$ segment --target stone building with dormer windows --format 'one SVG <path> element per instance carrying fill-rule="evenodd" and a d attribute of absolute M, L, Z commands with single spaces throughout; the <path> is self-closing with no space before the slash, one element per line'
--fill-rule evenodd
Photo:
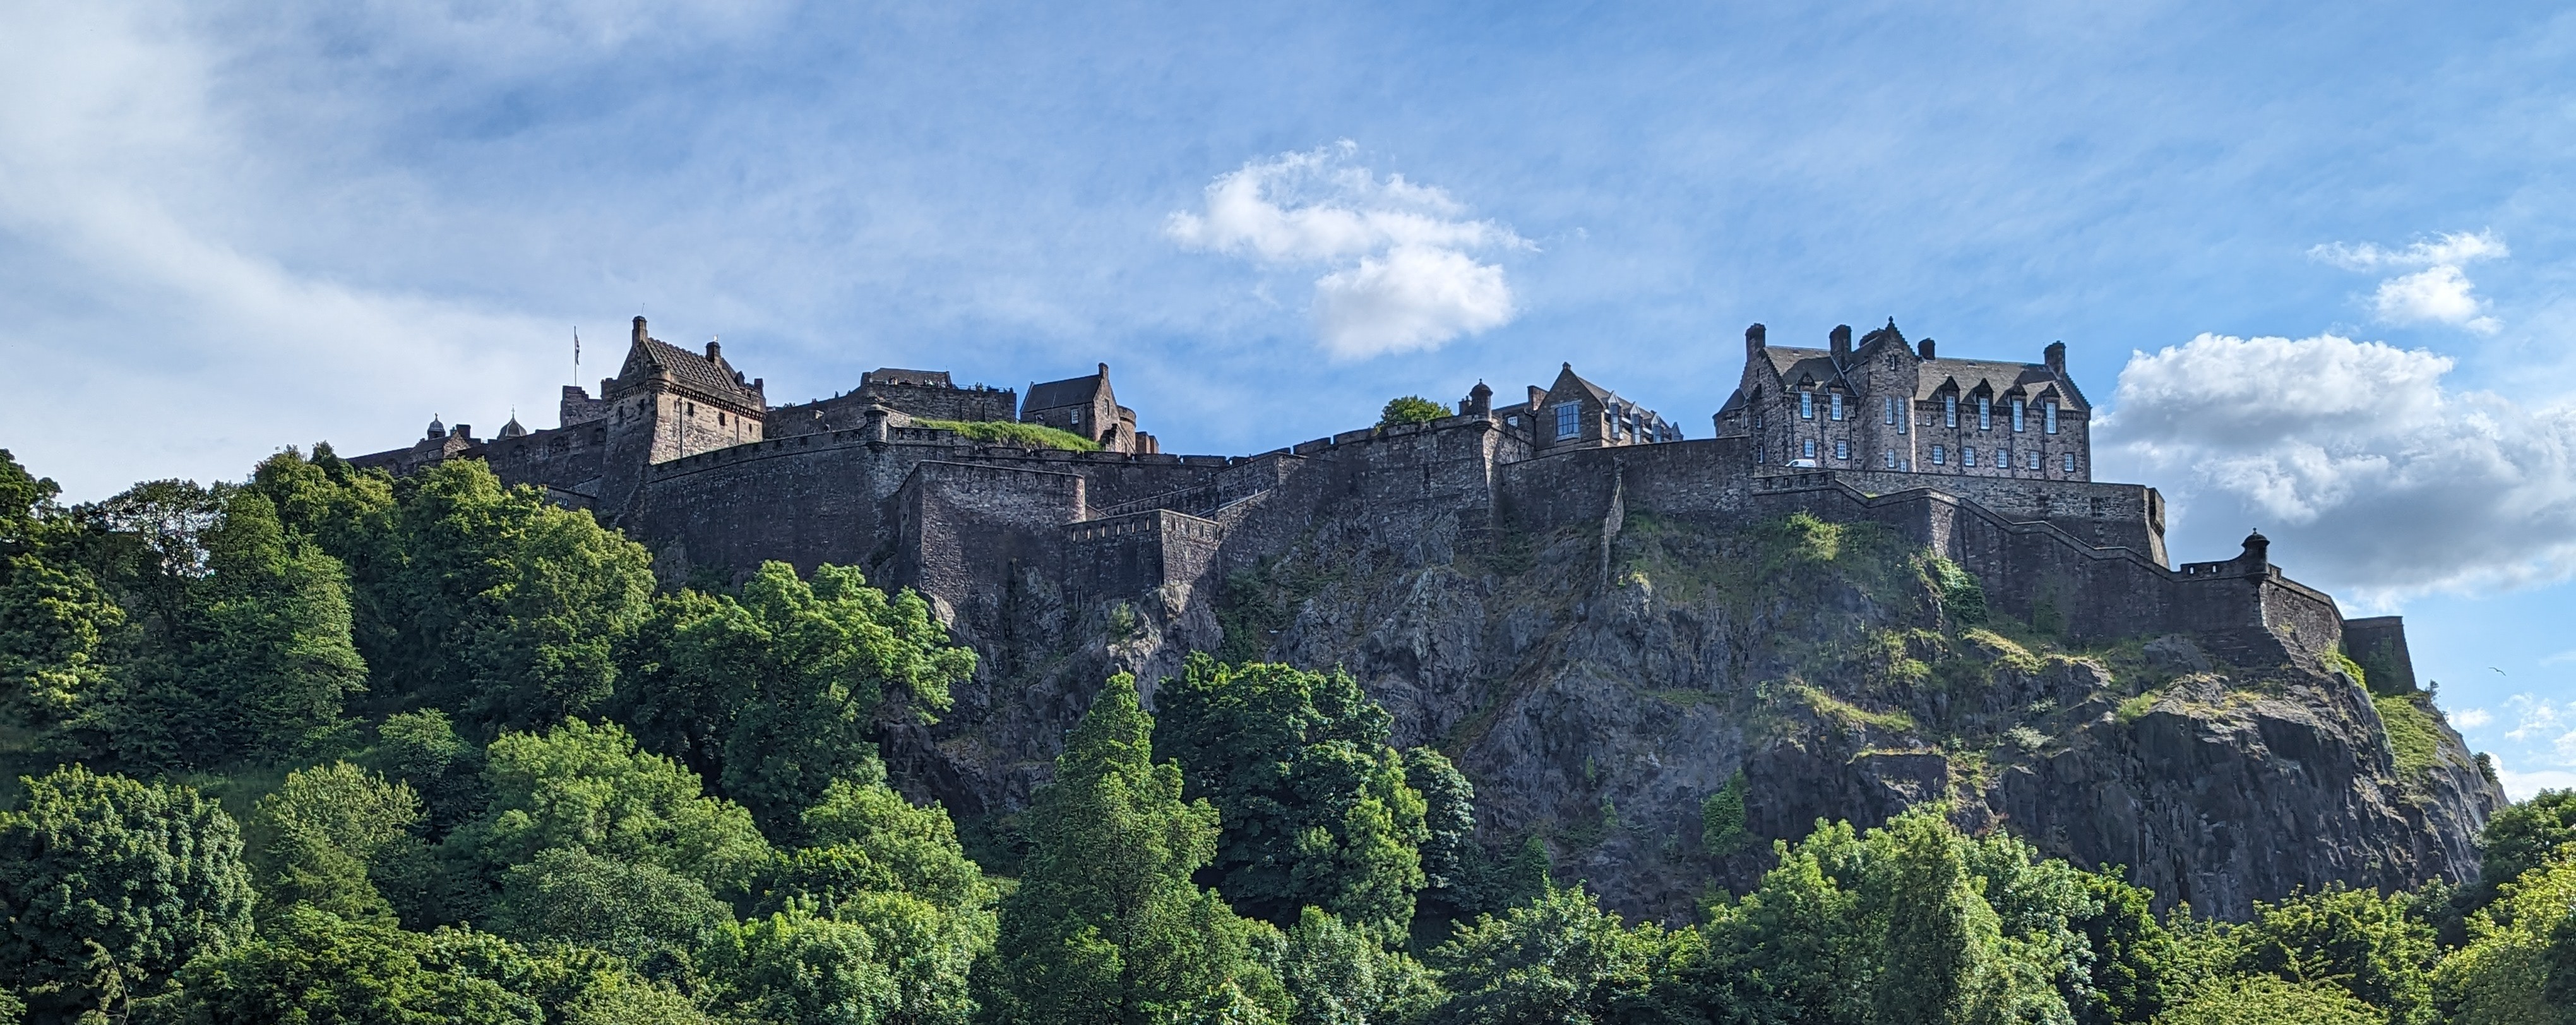
<path fill-rule="evenodd" d="M 2089 404 L 2066 372 L 2064 343 L 2050 343 L 2038 364 L 1940 357 L 1930 338 L 1910 345 L 1892 321 L 1854 343 L 1849 326 L 1835 327 L 1823 349 L 1768 345 L 1764 325 L 1754 324 L 1745 331 L 1746 360 L 1739 386 L 1714 418 L 1718 436 L 1748 438 L 1748 454 L 1756 467 L 1776 471 L 1817 469 L 2090 482 Z"/>

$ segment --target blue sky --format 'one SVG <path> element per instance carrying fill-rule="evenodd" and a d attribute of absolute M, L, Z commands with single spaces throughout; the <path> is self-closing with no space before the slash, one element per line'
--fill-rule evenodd
<path fill-rule="evenodd" d="M 328 438 L 346 452 L 395 446 L 429 420 L 548 425 L 579 326 L 597 379 L 639 309 L 673 342 L 723 335 L 728 355 L 785 401 L 833 393 L 873 366 L 926 366 L 1013 388 L 1112 362 L 1121 397 L 1173 451 L 1249 452 L 1364 424 L 1387 396 L 1544 382 L 1563 359 L 1704 437 L 1757 319 L 1778 343 L 1817 344 L 1833 324 L 1897 323 L 1954 354 L 2030 358 L 2059 338 L 2098 404 L 2102 475 L 2159 485 L 2174 502 L 2177 559 L 2224 558 L 2257 525 L 2291 574 L 2336 591 L 2350 611 L 2407 614 L 2420 666 L 2476 746 L 2496 753 L 2515 792 L 2576 784 L 2576 406 L 2569 319 L 2576 18 L 2541 5 L 1769 5 L 915 5 L 618 2 L 34 3 L 0 7 L 0 440 L 82 499 L 149 477 L 231 478 L 275 447 Z"/>

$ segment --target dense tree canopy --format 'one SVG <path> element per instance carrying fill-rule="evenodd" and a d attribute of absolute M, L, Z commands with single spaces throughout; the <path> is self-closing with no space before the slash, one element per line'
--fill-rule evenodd
<path fill-rule="evenodd" d="M 640 546 L 465 459 L 399 481 L 317 450 L 271 457 L 242 485 L 158 481 L 76 508 L 0 450 L 0 763 L 27 776 L 0 803 L 0 1022 L 641 1024 L 1070 1023 L 1976 1025 L 2576 1025 L 2576 794 L 2549 792 L 2494 816 L 2479 880 L 2395 894 L 2331 887 L 2263 904 L 2242 924 L 2150 913 L 2156 898 L 2114 866 L 2071 866 L 2006 833 L 1965 835 L 1940 804 L 1774 843 L 1767 872 L 1744 894 L 1711 890 L 1696 920 L 1628 923 L 1549 870 L 1578 837 L 1510 833 L 1477 818 L 1475 786 L 1436 749 L 1392 750 L 1389 717 L 1347 674 L 1195 657 L 1156 689 L 1158 723 L 1125 675 L 1104 686 L 1025 810 L 975 822 L 979 865 L 946 809 L 899 793 L 876 750 L 887 724 L 930 720 L 977 668 L 914 594 L 879 590 L 849 567 L 744 566 L 716 591 L 657 584 Z M 1691 851 L 1757 857 L 1747 809 L 1760 795 L 1740 772 L 1707 803 Z"/>

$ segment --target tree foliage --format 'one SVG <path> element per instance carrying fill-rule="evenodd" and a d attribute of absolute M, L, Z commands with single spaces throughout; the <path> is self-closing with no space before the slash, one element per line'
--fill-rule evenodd
<path fill-rule="evenodd" d="M 1407 424 L 1422 423 L 1438 420 L 1451 415 L 1449 408 L 1441 404 L 1419 396 L 1408 395 L 1390 400 L 1383 408 L 1377 425 L 1382 428 Z"/>
<path fill-rule="evenodd" d="M 251 859 L 265 917 L 294 904 L 307 904 L 347 920 L 388 920 L 395 910 L 376 886 L 375 878 L 416 865 L 419 842 L 414 832 L 421 820 L 420 802 L 410 789 L 343 761 L 289 773 L 279 789 L 259 799 L 248 829 L 254 855 Z"/>
<path fill-rule="evenodd" d="M 976 661 L 971 649 L 950 645 L 924 601 L 907 590 L 894 598 L 869 586 L 855 568 L 824 565 L 805 581 L 786 563 L 767 562 L 742 585 L 738 596 L 684 592 L 661 600 L 618 708 L 655 749 L 683 758 L 749 809 L 770 832 L 792 836 L 800 812 L 871 758 L 880 701 L 891 692 L 924 713 L 948 708 L 948 688 L 971 677 Z"/>
<path fill-rule="evenodd" d="M 42 1020 L 66 1020 L 87 1010 L 119 1014 L 126 998 L 150 992 L 194 955 L 220 954 L 248 937 L 253 899 L 236 824 L 217 805 L 187 788 L 147 784 L 74 766 L 26 781 L 22 807 L 0 814 L 0 912 L 7 916 L 0 938 L 0 977 L 19 989 Z"/>
<path fill-rule="evenodd" d="M 1152 758 L 1152 720 L 1142 711 L 1133 679 L 1121 673 L 1106 684 L 1056 760 L 1056 780 L 1034 795 L 1025 826 L 1031 843 L 1019 889 L 1005 899 L 984 1011 L 993 1022 L 1135 1025 L 1166 1020 L 1230 1016 L 1242 1021 L 1280 1017 L 1285 1000 L 1272 973 L 1252 958 L 1253 944 L 1265 927 L 1237 917 L 1221 898 L 1190 880 L 1215 855 L 1218 811 L 1205 800 L 1185 801 L 1181 766 Z"/>
<path fill-rule="evenodd" d="M 1428 838 L 1425 799 L 1406 782 L 1405 759 L 1386 744 L 1391 719 L 1344 673 L 1315 674 L 1279 664 L 1223 665 L 1194 654 L 1180 678 L 1165 681 L 1156 694 L 1165 724 L 1154 737 L 1157 756 L 1177 761 L 1189 778 L 1189 794 L 1212 802 L 1224 825 L 1214 862 L 1218 889 L 1252 915 L 1290 925 L 1309 904 L 1353 922 L 1400 932 L 1413 917 L 1415 892 L 1425 884 L 1420 852 Z"/>

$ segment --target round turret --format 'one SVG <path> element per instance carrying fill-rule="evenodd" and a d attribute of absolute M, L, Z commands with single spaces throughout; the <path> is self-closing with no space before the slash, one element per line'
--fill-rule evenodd
<path fill-rule="evenodd" d="M 426 438 L 432 440 L 443 439 L 447 433 L 447 428 L 435 414 L 427 429 Z"/>
<path fill-rule="evenodd" d="M 516 419 L 514 413 L 510 419 L 499 432 L 499 438 L 513 438 L 525 436 L 528 432 Z"/>

